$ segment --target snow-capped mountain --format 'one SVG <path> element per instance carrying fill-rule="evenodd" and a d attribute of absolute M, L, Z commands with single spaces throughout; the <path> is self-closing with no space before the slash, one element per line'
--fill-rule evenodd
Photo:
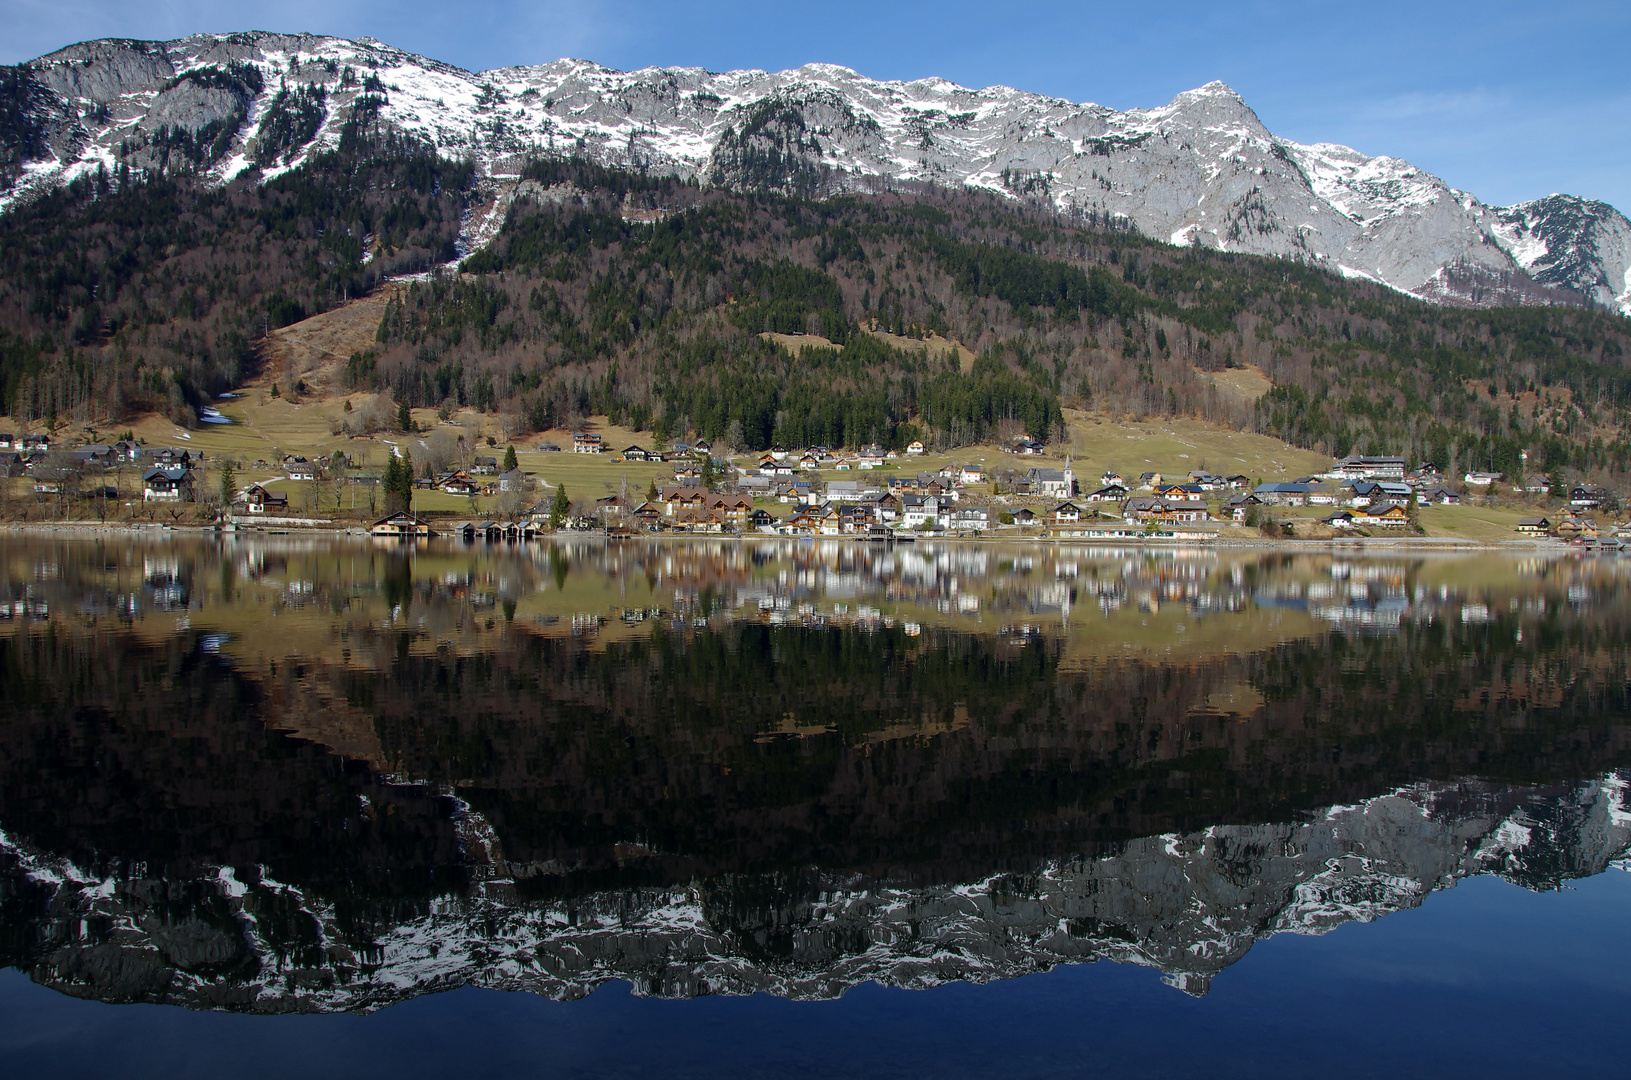
<path fill-rule="evenodd" d="M 998 872 L 981 879 L 926 885 L 830 874 L 791 891 L 745 875 L 534 902 L 518 898 L 517 878 L 558 869 L 506 864 L 497 835 L 478 814 L 461 808 L 460 841 L 475 882 L 466 896 L 443 896 L 359 938 L 328 902 L 252 869 L 209 868 L 192 880 L 94 873 L 0 831 L 0 889 L 36 916 L 9 936 L 30 954 L 5 958 L 43 983 L 78 996 L 260 1012 L 370 1010 L 422 994 L 468 984 L 578 999 L 611 979 L 629 979 L 638 993 L 666 997 L 763 993 L 802 999 L 832 998 L 866 981 L 918 989 L 958 980 L 985 982 L 1098 959 L 1158 968 L 1172 985 L 1196 995 L 1261 939 L 1278 933 L 1314 934 L 1412 907 L 1469 875 L 1496 874 L 1529 888 L 1546 889 L 1606 870 L 1631 844 L 1624 772 L 1577 784 L 1535 790 L 1475 783 L 1419 784 L 1293 823 L 1222 826 L 1131 841 L 1115 856 L 1053 859 L 1024 873 Z"/>
<path fill-rule="evenodd" d="M 758 183 L 813 192 L 907 181 L 973 186 L 1126 219 L 1147 235 L 1172 242 L 1307 259 L 1420 296 L 1461 303 L 1586 300 L 1631 314 L 1631 222 L 1607 204 L 1560 195 L 1511 207 L 1491 207 L 1404 161 L 1330 144 L 1300 145 L 1273 135 L 1235 92 L 1218 82 L 1179 95 L 1167 106 L 1125 112 L 997 87 L 972 90 L 938 79 L 880 83 L 841 67 L 817 64 L 779 73 L 672 68 L 622 72 L 577 60 L 472 73 L 364 39 L 251 33 L 197 36 L 173 42 L 99 41 L 75 45 L 25 65 L 27 75 L 8 84 L 13 130 L 0 133 L 0 171 L 13 181 L 0 209 L 48 185 L 121 164 L 149 168 L 186 133 L 214 176 L 224 180 L 255 163 L 272 175 L 337 142 L 347 119 L 359 107 L 453 155 L 469 155 L 490 175 L 512 173 L 524 154 L 554 151 L 724 183 Z"/>

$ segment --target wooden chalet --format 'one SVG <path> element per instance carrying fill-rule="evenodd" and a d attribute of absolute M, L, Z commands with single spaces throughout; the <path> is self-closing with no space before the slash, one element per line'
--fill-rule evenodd
<path fill-rule="evenodd" d="M 1366 526 L 1403 527 L 1408 524 L 1409 515 L 1406 506 L 1398 503 L 1374 503 L 1355 517 L 1355 522 Z"/>
<path fill-rule="evenodd" d="M 288 505 L 288 499 L 285 494 L 269 490 L 258 483 L 249 485 L 244 491 L 241 503 L 247 513 L 256 514 L 286 510 Z"/>
<path fill-rule="evenodd" d="M 429 523 L 413 514 L 405 511 L 395 513 L 378 520 L 369 529 L 371 535 L 379 537 L 394 538 L 421 538 L 433 536 Z"/>
<path fill-rule="evenodd" d="M 451 473 L 445 474 L 437 479 L 435 486 L 445 493 L 457 495 L 472 495 L 478 491 L 479 487 L 471 475 L 462 470 L 457 470 Z"/>

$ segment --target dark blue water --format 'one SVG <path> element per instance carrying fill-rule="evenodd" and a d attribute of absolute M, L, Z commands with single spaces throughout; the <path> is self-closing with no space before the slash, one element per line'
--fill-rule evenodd
<path fill-rule="evenodd" d="M 820 546 L 614 545 L 488 550 L 348 546 L 238 538 L 222 543 L 15 543 L 0 554 L 0 1080 L 16 1077 L 1169 1077 L 1623 1076 L 1631 989 L 1631 560 L 1230 555 Z"/>
<path fill-rule="evenodd" d="M 980 1076 L 1448 1077 L 1624 1075 L 1631 982 L 1631 874 L 1613 870 L 1556 892 L 1534 893 L 1491 877 L 1473 878 L 1375 923 L 1345 925 L 1322 937 L 1272 936 L 1214 981 L 1210 995 L 1195 1000 L 1163 984 L 1154 971 L 1100 962 L 978 987 L 958 984 L 919 993 L 863 985 L 836 1002 L 792 1002 L 763 996 L 672 1001 L 635 998 L 620 983 L 571 1004 L 471 988 L 420 998 L 369 1015 L 258 1017 L 79 1001 L 33 985 L 13 970 L 0 974 L 0 1056 L 7 1076 L 240 1077 L 332 1076 L 397 1078 L 467 1076 L 855 1077 Z"/>

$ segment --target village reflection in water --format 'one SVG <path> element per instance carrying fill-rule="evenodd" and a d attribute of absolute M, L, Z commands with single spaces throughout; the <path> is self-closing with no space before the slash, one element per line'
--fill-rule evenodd
<path fill-rule="evenodd" d="M 1585 603 L 1631 577 L 1631 561 L 1612 557 L 1401 554 L 1387 559 L 1341 553 L 1293 554 L 1210 548 L 941 544 L 886 546 L 848 541 L 774 540 L 608 543 L 598 540 L 519 545 L 375 542 L 267 537 L 208 542 L 38 543 L 11 545 L 0 583 L 0 617 L 38 617 L 52 610 L 137 621 L 150 614 L 188 610 L 221 616 L 234 607 L 257 618 L 321 610 L 334 617 L 379 617 L 382 626 L 416 626 L 428 634 L 480 623 L 489 611 L 511 623 L 619 638 L 615 628 L 662 618 L 685 630 L 716 620 L 758 619 L 771 625 L 946 626 L 977 633 L 1065 634 L 1103 624 L 1167 622 L 1122 647 L 1203 653 L 1182 637 L 1216 616 L 1252 638 L 1226 648 L 1266 644 L 1332 628 L 1390 631 L 1406 621 L 1488 621 L 1499 604 Z"/>
<path fill-rule="evenodd" d="M 1197 995 L 1265 935 L 1315 932 L 1403 909 L 1468 875 L 1493 874 L 1542 890 L 1622 862 L 1631 839 L 1631 594 L 1619 559 L 1401 555 L 1384 559 L 1258 551 L 797 541 L 587 542 L 494 547 L 243 536 L 212 540 L 11 540 L 0 552 L 0 652 L 9 690 L 0 710 L 0 961 L 75 996 L 251 1011 L 362 1010 L 472 982 L 572 999 L 616 978 L 654 995 L 752 992 L 830 998 L 865 980 L 910 987 L 995 979 L 1098 958 L 1152 966 Z"/>

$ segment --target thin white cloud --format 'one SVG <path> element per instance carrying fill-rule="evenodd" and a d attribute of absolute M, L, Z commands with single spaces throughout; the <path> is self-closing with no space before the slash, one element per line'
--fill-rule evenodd
<path fill-rule="evenodd" d="M 1482 90 L 1443 92 L 1412 92 L 1366 103 L 1359 103 L 1355 111 L 1360 119 L 1375 121 L 1394 121 L 1427 118 L 1462 118 L 1486 115 L 1510 108 L 1510 101 L 1506 96 Z"/>

